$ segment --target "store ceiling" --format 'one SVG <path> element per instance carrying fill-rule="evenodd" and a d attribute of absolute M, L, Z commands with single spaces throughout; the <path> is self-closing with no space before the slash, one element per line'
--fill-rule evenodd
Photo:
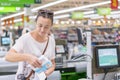
<path fill-rule="evenodd" d="M 58 5 L 57 5 L 47 8 L 52 10 L 55 11 L 62 10 L 76 7 L 83 6 L 96 3 L 107 1 L 110 1 L 108 0 L 70 0 L 66 1 L 62 3 L 61 3 Z M 56 1 L 54 0 L 42 0 L 46 5 L 47 1 Z M 88 9 L 84 9 L 83 11 L 87 11 L 85 10 L 89 11 L 87 10 L 92 10 L 92 8 Z M 110 5 L 104 5 L 101 7 L 105 7 Z"/>
<path fill-rule="evenodd" d="M 48 7 L 46 8 L 55 12 L 61 10 L 69 9 L 72 8 L 85 6 L 90 5 L 97 3 L 106 2 L 107 1 L 111 1 L 109 0 L 68 0 L 66 1 L 53 6 Z M 42 6 L 49 3 L 56 1 L 59 1 L 57 0 L 41 0 L 42 3 L 40 4 L 35 4 L 31 5 L 31 7 L 32 9 L 36 7 Z M 91 11 L 95 9 L 95 8 L 102 7 L 110 7 L 110 4 L 105 4 L 107 5 L 104 5 L 93 7 L 82 9 L 78 11 L 84 12 L 89 11 Z M 3 17 L 6 16 L 8 16 L 14 13 L 6 13 L 8 14 L 4 14 Z M 23 11 L 25 9 L 22 8 L 19 12 Z M 70 13 L 72 12 L 68 12 L 66 13 Z M 56 15 L 60 15 L 62 14 L 58 14 Z M 16 13 L 18 13 L 17 11 Z M 120 2 L 119 3 L 120 5 Z"/>
<path fill-rule="evenodd" d="M 84 6 L 97 3 L 108 1 L 111 1 L 109 0 L 70 0 L 63 2 L 59 4 L 49 7 L 46 8 L 53 11 L 56 11 L 68 9 L 77 7 Z M 32 5 L 32 8 L 44 5 L 48 3 L 56 1 L 57 0 L 42 0 L 42 4 L 36 4 Z M 95 10 L 93 9 L 97 7 L 92 7 L 94 8 L 88 8 L 80 10 L 79 11 L 85 12 L 83 11 L 88 11 Z M 110 7 L 110 4 L 105 5 L 99 6 L 100 7 Z"/>

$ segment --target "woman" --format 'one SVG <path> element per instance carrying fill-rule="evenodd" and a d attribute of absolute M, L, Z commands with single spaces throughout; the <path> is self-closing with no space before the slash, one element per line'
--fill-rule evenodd
<path fill-rule="evenodd" d="M 53 19 L 53 12 L 52 12 L 48 10 L 40 10 L 39 9 L 38 14 L 36 18 L 36 28 L 32 31 L 23 35 L 19 38 L 14 46 L 10 49 L 5 57 L 6 60 L 12 62 L 19 62 L 18 70 L 16 74 L 16 80 L 22 80 L 23 76 L 28 77 L 29 75 L 31 80 L 39 80 L 37 76 L 35 75 L 37 74 L 32 74 L 32 76 L 30 76 L 31 71 L 32 70 L 31 67 L 28 66 L 29 64 L 33 66 L 34 68 L 38 68 L 41 67 L 42 62 L 38 59 L 42 54 L 47 44 L 48 41 L 48 45 L 44 54 L 50 61 L 51 59 L 52 65 L 53 66 L 44 72 L 47 77 L 49 75 L 54 71 L 55 67 L 55 40 L 47 34 L 51 33 L 50 32 L 51 27 L 52 29 Z"/>

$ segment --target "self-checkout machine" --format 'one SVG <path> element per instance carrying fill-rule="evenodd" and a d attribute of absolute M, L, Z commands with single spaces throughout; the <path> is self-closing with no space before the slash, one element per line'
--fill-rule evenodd
<path fill-rule="evenodd" d="M 89 57 L 87 57 L 87 68 L 86 73 L 87 73 L 86 77 L 88 78 L 84 79 L 78 79 L 81 80 L 119 80 L 120 78 L 120 67 L 119 69 L 120 65 L 119 60 L 120 60 L 119 49 L 119 45 L 113 44 L 109 45 L 111 44 L 108 45 L 108 44 L 93 46 L 91 44 L 91 32 L 89 31 L 86 32 L 87 38 L 86 36 L 87 41 L 86 46 L 87 44 L 87 55 L 89 55 Z"/>
<path fill-rule="evenodd" d="M 87 44 L 87 55 L 89 55 L 89 57 L 87 57 L 87 67 L 86 71 L 87 75 L 85 76 L 88 78 L 84 79 L 78 79 L 81 80 L 119 80 L 120 72 L 120 67 L 119 69 L 120 65 L 119 60 L 120 60 L 119 49 L 119 45 L 111 44 L 112 45 L 108 44 L 110 45 L 103 44 L 105 45 L 92 46 L 91 43 L 91 31 L 86 31 L 86 37 L 87 41 L 86 46 Z"/>
<path fill-rule="evenodd" d="M 4 27 L 1 27 L 0 30 L 0 57 L 3 57 L 6 53 L 8 49 L 8 46 L 10 46 L 10 38 L 7 33 L 7 32 Z M 1 20 L 0 21 L 0 27 L 1 25 Z M 0 17 L 1 18 L 1 15 Z M 4 29 L 4 30 L 3 31 L 3 29 Z"/>
<path fill-rule="evenodd" d="M 11 48 L 13 44 L 12 33 L 10 32 L 5 32 L 5 35 L 1 35 L 0 38 L 1 45 L 0 48 L 0 57 L 4 57 L 9 49 Z"/>
<path fill-rule="evenodd" d="M 87 75 L 82 77 L 85 79 L 79 79 L 82 80 L 92 80 L 92 59 L 91 44 L 91 30 L 88 30 L 84 31 L 84 33 L 86 37 L 86 52 L 76 56 L 72 58 L 71 57 L 73 51 L 72 47 L 70 51 L 71 53 L 69 56 L 67 63 L 69 63 L 66 65 L 70 66 L 70 65 L 75 67 L 76 68 L 76 72 L 86 72 L 86 74 L 84 75 Z M 78 31 L 79 34 L 78 37 L 80 36 L 81 38 L 80 39 L 82 39 L 83 35 L 82 37 L 83 33 L 83 31 L 81 31 L 81 29 L 78 28 L 79 33 Z M 82 41 L 80 40 L 80 44 Z"/>

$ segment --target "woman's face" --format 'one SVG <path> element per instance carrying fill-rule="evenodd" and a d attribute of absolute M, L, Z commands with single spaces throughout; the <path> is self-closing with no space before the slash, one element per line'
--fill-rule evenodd
<path fill-rule="evenodd" d="M 49 34 L 52 24 L 52 23 L 51 19 L 42 17 L 41 15 L 40 18 L 39 16 L 36 22 L 36 29 L 39 35 L 41 36 L 45 36 Z"/>

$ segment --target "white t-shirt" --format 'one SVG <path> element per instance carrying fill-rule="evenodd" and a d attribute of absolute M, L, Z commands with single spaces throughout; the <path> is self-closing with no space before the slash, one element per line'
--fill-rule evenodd
<path fill-rule="evenodd" d="M 41 43 L 37 41 L 32 37 L 30 33 L 25 33 L 27 34 L 22 35 L 16 42 L 14 46 L 12 48 L 16 50 L 18 53 L 25 54 L 32 54 L 38 57 L 40 57 L 41 56 L 44 49 L 46 47 L 47 41 L 45 42 L 41 42 Z M 44 54 L 44 56 L 46 56 L 49 60 L 54 59 L 55 59 L 55 41 L 53 37 L 49 36 L 49 40 L 47 48 Z M 31 70 L 31 69 L 32 68 L 28 67 L 28 63 L 26 62 L 19 62 L 18 69 L 16 75 L 16 79 L 14 80 L 20 80 L 22 79 L 18 79 L 18 74 L 25 74 L 23 75 L 28 76 Z M 38 80 L 36 75 L 32 75 L 32 79 L 30 80 Z"/>

